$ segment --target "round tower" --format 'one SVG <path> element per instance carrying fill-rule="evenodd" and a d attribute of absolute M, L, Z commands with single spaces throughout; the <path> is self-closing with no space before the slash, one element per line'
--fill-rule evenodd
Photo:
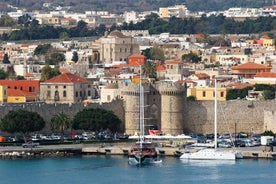
<path fill-rule="evenodd" d="M 121 94 L 124 100 L 125 118 L 125 133 L 128 134 L 134 134 L 139 132 L 139 117 L 140 112 L 139 107 L 140 107 L 139 100 L 140 92 L 139 88 L 139 84 L 135 83 L 125 83 L 125 82 L 120 86 L 121 92 Z M 148 84 L 143 84 L 144 90 L 144 104 L 147 104 L 148 98 L 147 92 L 149 88 Z M 148 115 L 144 106 L 145 112 L 145 117 Z"/>
<path fill-rule="evenodd" d="M 173 83 L 163 82 L 164 83 L 160 83 L 158 88 L 161 96 L 161 129 L 164 133 L 174 135 L 178 135 L 183 133 L 184 115 L 184 110 L 186 98 L 186 88 L 182 85 L 177 83 Z"/>

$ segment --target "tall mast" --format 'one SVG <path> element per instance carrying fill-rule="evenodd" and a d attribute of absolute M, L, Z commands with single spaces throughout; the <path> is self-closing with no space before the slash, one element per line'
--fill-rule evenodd
<path fill-rule="evenodd" d="M 214 99 L 215 97 L 214 104 L 214 143 L 215 145 L 214 144 L 215 147 L 213 148 L 217 149 L 217 81 L 216 77 L 214 81 L 215 83 L 215 89 L 214 93 L 215 95 Z"/>
<path fill-rule="evenodd" d="M 140 110 L 139 117 L 139 123 L 140 131 L 139 129 L 140 133 L 140 142 L 143 142 L 144 140 L 144 90 L 142 84 L 142 67 L 140 64 L 140 73 L 139 90 L 139 112 Z"/>

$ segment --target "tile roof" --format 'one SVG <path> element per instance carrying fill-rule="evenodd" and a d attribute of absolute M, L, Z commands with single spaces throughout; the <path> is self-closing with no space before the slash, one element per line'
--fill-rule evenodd
<path fill-rule="evenodd" d="M 228 84 L 227 87 L 230 87 L 236 89 L 241 89 L 251 86 L 255 85 L 254 84 L 242 83 L 244 84 L 236 83 L 230 83 L 232 84 Z"/>
<path fill-rule="evenodd" d="M 163 65 L 159 65 L 156 67 L 156 71 L 162 71 L 166 70 L 166 67 Z"/>
<path fill-rule="evenodd" d="M 269 69 L 271 68 L 264 65 L 251 62 L 247 62 L 249 63 L 245 63 L 237 66 L 233 66 L 232 69 L 235 70 L 250 69 Z"/>
<path fill-rule="evenodd" d="M 21 96 L 32 97 L 36 96 L 36 93 L 23 91 L 20 90 L 8 89 L 8 96 Z"/>
<path fill-rule="evenodd" d="M 194 75 L 197 76 L 198 79 L 210 79 L 210 76 L 204 73 L 199 73 Z"/>
<path fill-rule="evenodd" d="M 166 64 L 176 64 L 180 65 L 181 64 L 185 64 L 183 62 L 174 60 L 170 60 L 172 61 L 167 61 Z"/>
<path fill-rule="evenodd" d="M 57 76 L 46 81 L 44 82 L 51 83 L 84 83 L 89 82 L 89 81 L 83 78 L 78 76 L 71 73 L 64 73 L 62 74 Z"/>
<path fill-rule="evenodd" d="M 257 73 L 256 73 L 255 77 L 270 78 L 276 78 L 276 73 L 270 72 L 259 72 Z"/>

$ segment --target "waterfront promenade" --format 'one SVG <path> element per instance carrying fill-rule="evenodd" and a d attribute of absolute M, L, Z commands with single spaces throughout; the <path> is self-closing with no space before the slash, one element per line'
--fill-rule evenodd
<path fill-rule="evenodd" d="M 13 158 L 21 158 L 58 157 L 63 157 L 77 155 L 88 154 L 111 155 L 127 155 L 129 149 L 132 143 L 98 143 L 96 144 L 75 144 L 53 145 L 41 145 L 35 148 L 24 148 L 21 146 L 12 146 L 0 147 L 0 158 L 6 159 Z M 244 158 L 261 159 L 276 159 L 276 152 L 273 152 L 273 149 L 265 146 L 258 146 L 256 147 L 240 147 L 235 149 L 241 152 Z M 186 150 L 178 147 L 157 147 L 160 156 L 176 156 Z M 223 149 L 231 149 L 229 148 L 220 148 Z"/>

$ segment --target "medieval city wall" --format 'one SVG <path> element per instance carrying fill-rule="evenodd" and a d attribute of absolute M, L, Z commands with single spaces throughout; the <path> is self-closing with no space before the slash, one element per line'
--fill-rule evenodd
<path fill-rule="evenodd" d="M 236 100 L 234 101 L 218 102 L 218 133 L 235 132 L 250 132 L 261 133 L 267 130 L 271 130 L 276 133 L 276 100 L 264 101 L 256 101 Z M 97 104 L 99 103 L 85 105 L 80 103 L 74 104 L 54 104 L 36 103 L 14 104 L 2 104 L 0 107 L 0 119 L 11 110 L 24 109 L 29 111 L 38 112 L 43 117 L 46 122 L 46 127 L 42 132 L 50 132 L 50 121 L 53 116 L 59 112 L 62 111 L 68 114 L 72 118 L 77 113 L 85 108 L 102 108 L 113 111 L 123 122 L 122 127 L 123 131 L 126 127 L 125 122 L 133 122 L 133 116 L 130 121 L 124 120 L 128 117 L 125 114 L 125 102 L 121 100 L 116 100 L 110 103 Z M 214 102 L 210 101 L 202 102 L 197 101 L 193 102 L 184 102 L 183 117 L 183 132 L 188 133 L 192 132 L 199 133 L 213 133 L 214 121 Z M 155 110 L 160 112 L 156 113 L 159 114 L 161 111 L 161 107 L 167 104 L 155 104 Z M 132 104 L 132 108 L 137 107 L 137 105 Z M 133 113 L 137 115 L 137 112 Z"/>
<path fill-rule="evenodd" d="M 237 132 L 258 133 L 262 133 L 266 130 L 276 130 L 275 124 L 276 114 L 275 112 L 276 108 L 276 100 L 264 101 L 256 101 L 236 100 L 232 101 L 218 102 L 217 110 L 218 112 L 217 120 L 218 124 L 218 133 Z M 214 102 L 210 101 L 206 102 L 187 102 L 185 114 L 184 132 L 210 133 L 214 133 Z"/>

